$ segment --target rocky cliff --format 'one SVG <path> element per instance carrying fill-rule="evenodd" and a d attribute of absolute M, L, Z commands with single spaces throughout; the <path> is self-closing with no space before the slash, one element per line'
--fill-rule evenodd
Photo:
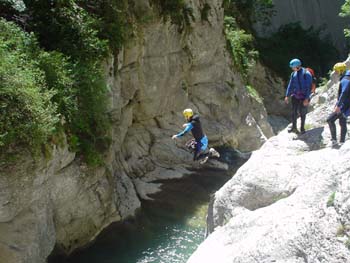
<path fill-rule="evenodd" d="M 325 28 L 324 34 L 329 34 L 334 44 L 341 52 L 345 53 L 346 43 L 343 30 L 350 22 L 349 18 L 342 18 L 338 16 L 342 5 L 344 4 L 344 0 L 311 0 L 307 1 L 299 0 L 273 0 L 275 14 L 271 19 L 271 25 L 268 26 L 256 23 L 255 28 L 259 34 L 265 36 L 277 31 L 280 26 L 290 23 L 300 22 L 303 28 L 308 28 L 312 26 L 315 28 Z"/>
<path fill-rule="evenodd" d="M 221 0 L 208 1 L 210 8 L 207 21 L 201 21 L 201 11 L 206 1 L 195 0 L 187 2 L 192 9 L 195 19 L 188 30 L 180 32 L 177 26 L 158 17 L 156 9 L 146 0 L 135 3 L 135 11 L 143 14 L 151 19 L 139 26 L 134 38 L 128 42 L 116 57 L 110 57 L 106 62 L 106 77 L 110 90 L 109 113 L 113 121 L 111 132 L 113 142 L 105 154 L 105 165 L 98 168 L 87 167 L 75 154 L 69 151 L 66 143 L 60 146 L 55 146 L 50 157 L 34 160 L 29 153 L 24 153 L 23 158 L 14 165 L 2 168 L 0 172 L 0 263 L 43 263 L 56 245 L 57 250 L 67 254 L 91 241 L 103 228 L 112 222 L 121 220 L 133 215 L 140 206 L 140 200 L 149 198 L 147 194 L 159 191 L 159 185 L 151 182 L 157 179 L 180 177 L 189 172 L 188 168 L 193 166 L 190 155 L 180 147 L 184 141 L 176 143 L 170 137 L 182 128 L 183 118 L 180 114 L 184 108 L 190 107 L 201 114 L 204 128 L 212 145 L 229 145 L 245 151 L 256 149 L 273 133 L 266 119 L 267 115 L 263 105 L 249 95 L 239 74 L 233 68 L 230 56 L 226 50 L 226 42 L 223 32 L 223 12 Z"/>
<path fill-rule="evenodd" d="M 336 77 L 332 75 L 332 81 L 323 90 L 324 92 L 313 99 L 314 110 L 307 115 L 307 121 L 308 131 L 302 135 L 290 134 L 285 130 L 276 136 L 269 139 L 260 150 L 254 152 L 250 160 L 238 170 L 237 174 L 223 187 L 216 193 L 209 210 L 208 223 L 208 231 L 213 231 L 190 258 L 187 263 L 218 262 L 222 263 L 229 262 L 249 263 L 256 262 L 350 262 L 349 239 L 349 220 L 350 140 L 340 147 L 333 148 L 326 146 L 330 139 L 329 130 L 325 120 L 335 104 L 338 85 Z"/>

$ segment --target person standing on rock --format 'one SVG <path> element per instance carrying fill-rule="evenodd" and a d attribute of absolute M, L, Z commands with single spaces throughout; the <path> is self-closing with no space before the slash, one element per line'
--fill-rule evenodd
<path fill-rule="evenodd" d="M 297 129 L 297 122 L 298 114 L 300 114 L 301 120 L 301 125 L 300 130 L 301 134 L 305 133 L 305 121 L 307 112 L 307 108 L 309 104 L 311 92 L 312 82 L 312 75 L 305 68 L 301 67 L 301 61 L 298 59 L 292 59 L 290 62 L 290 67 L 293 71 L 291 75 L 284 100 L 287 105 L 289 101 L 287 97 L 291 96 L 292 112 L 292 127 L 287 131 L 290 132 L 300 133 Z"/>
<path fill-rule="evenodd" d="M 215 149 L 211 148 L 210 148 L 208 153 L 206 155 L 205 152 L 207 151 L 208 145 L 208 140 L 207 136 L 203 133 L 202 126 L 198 115 L 194 115 L 192 109 L 186 109 L 182 112 L 187 122 L 182 126 L 186 128 L 181 132 L 177 134 L 172 136 L 172 139 L 175 139 L 184 136 L 187 132 L 191 131 L 195 141 L 194 144 L 194 154 L 193 159 L 194 161 L 198 160 L 202 158 L 203 159 L 199 162 L 202 164 L 206 162 L 210 156 L 220 157 L 220 155 Z"/>
<path fill-rule="evenodd" d="M 333 69 L 340 78 L 340 82 L 338 90 L 338 95 L 336 104 L 332 113 L 328 116 L 327 121 L 330 129 L 332 142 L 331 140 L 332 147 L 337 145 L 336 127 L 335 122 L 338 118 L 341 129 L 340 138 L 340 145 L 345 142 L 345 138 L 347 131 L 347 118 L 350 114 L 350 71 L 346 69 L 346 63 L 338 63 L 334 65 Z"/>

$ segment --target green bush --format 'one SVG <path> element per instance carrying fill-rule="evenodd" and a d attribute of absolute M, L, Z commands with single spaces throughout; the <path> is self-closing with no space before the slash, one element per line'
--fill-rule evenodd
<path fill-rule="evenodd" d="M 346 248 L 350 250 L 350 238 L 348 238 L 345 243 Z"/>
<path fill-rule="evenodd" d="M 334 205 L 335 197 L 336 193 L 334 191 L 329 197 L 327 201 L 327 207 L 335 206 Z"/>
<path fill-rule="evenodd" d="M 106 108 L 107 90 L 102 65 L 102 55 L 94 56 L 96 49 L 84 50 L 79 53 L 77 49 L 71 48 L 70 58 L 58 51 L 43 51 L 40 47 L 33 34 L 25 33 L 14 24 L 0 19 L 0 81 L 1 85 L 0 94 L 0 141 L 1 153 L 6 153 L 26 147 L 35 152 L 39 151 L 41 145 L 47 143 L 48 139 L 58 134 L 57 130 L 61 130 L 59 119 L 64 117 L 65 129 L 72 150 L 82 153 L 88 163 L 95 165 L 100 164 L 102 159 L 99 155 L 110 143 L 108 132 L 110 123 Z M 86 57 L 82 56 L 87 52 L 92 52 Z M 92 42 L 100 41 L 96 39 Z"/>
<path fill-rule="evenodd" d="M 248 76 L 250 69 L 252 69 L 259 57 L 259 53 L 256 48 L 254 32 L 252 25 L 256 22 L 268 23 L 270 18 L 273 13 L 272 9 L 273 5 L 271 0 L 224 0 L 223 4 L 225 17 L 224 19 L 225 29 L 225 33 L 230 53 L 231 53 L 235 68 L 242 74 L 246 83 L 248 83 Z"/>
<path fill-rule="evenodd" d="M 251 97 L 255 99 L 258 102 L 262 104 L 263 104 L 263 99 L 259 94 L 255 88 L 249 85 L 247 85 L 246 88 Z"/>
<path fill-rule="evenodd" d="M 95 60 L 103 57 L 108 53 L 107 45 L 108 41 L 105 39 L 100 39 L 98 29 L 100 25 L 100 21 L 95 17 L 89 14 L 85 9 L 78 5 L 78 1 L 73 0 L 57 1 L 36 1 L 24 0 L 26 7 L 26 13 L 30 14 L 31 18 L 28 22 L 28 27 L 35 32 L 42 47 L 50 51 L 59 51 L 73 59 L 88 60 L 94 59 Z"/>
<path fill-rule="evenodd" d="M 350 0 L 345 0 L 345 3 L 342 5 L 340 14 L 338 14 L 342 17 L 349 17 L 350 15 Z M 349 28 L 345 28 L 344 31 L 344 33 L 346 37 L 350 37 L 350 30 Z"/>
<path fill-rule="evenodd" d="M 60 114 L 64 116 L 66 121 L 65 128 L 72 150 L 82 153 L 87 161 L 98 158 L 91 158 L 87 156 L 96 156 L 107 147 L 110 141 L 108 135 L 110 121 L 107 112 L 107 87 L 102 64 L 110 50 L 117 50 L 125 39 L 125 30 L 124 25 L 128 21 L 121 19 L 127 15 L 123 8 L 127 8 L 126 1 L 109 0 L 91 1 L 83 1 L 67 0 L 54 2 L 46 1 L 25 1 L 27 7 L 26 12 L 31 13 L 31 19 L 27 26 L 37 34 L 41 46 L 49 53 L 43 52 L 38 58 L 39 65 L 45 73 L 49 88 L 55 91 L 52 101 L 56 103 Z M 60 65 L 55 62 L 61 61 Z M 96 160 L 91 163 L 96 164 Z"/>
<path fill-rule="evenodd" d="M 44 75 L 37 63 L 33 58 L 39 54 L 36 40 L 33 35 L 26 34 L 15 25 L 0 19 L 0 124 L 0 147 L 3 154 L 9 150 L 13 151 L 18 146 L 22 147 L 28 145 L 35 151 L 52 135 L 59 120 L 55 105 L 51 100 L 56 93 L 48 89 Z"/>
<path fill-rule="evenodd" d="M 342 237 L 346 234 L 346 230 L 344 225 L 342 224 L 340 224 L 337 229 L 336 236 L 338 237 Z"/>
<path fill-rule="evenodd" d="M 39 67 L 44 73 L 44 74 L 48 89 L 54 91 L 54 94 L 51 100 L 56 104 L 58 108 L 58 112 L 65 117 L 65 119 L 68 123 L 72 122 L 73 115 L 76 113 L 78 108 L 76 96 L 76 88 L 74 85 L 73 65 L 69 61 L 69 60 L 60 53 L 55 51 L 50 52 L 46 52 L 42 51 L 37 57 L 37 62 Z"/>
<path fill-rule="evenodd" d="M 254 37 L 250 34 L 243 30 L 239 28 L 234 18 L 227 16 L 224 18 L 225 28 L 225 32 L 226 38 L 228 42 L 228 46 L 236 69 L 241 73 L 247 82 L 247 77 L 249 70 L 255 63 L 258 57 L 258 52 L 254 48 Z"/>
<path fill-rule="evenodd" d="M 95 19 L 95 23 L 92 23 L 97 31 L 97 36 L 102 40 L 107 40 L 110 48 L 113 52 L 117 51 L 121 48 L 123 43 L 132 35 L 133 31 L 133 16 L 128 12 L 129 7 L 128 0 L 80 0 L 76 2 L 78 5 L 83 7 L 88 13 L 91 17 Z"/>
<path fill-rule="evenodd" d="M 110 123 L 110 119 L 107 113 L 107 88 L 103 74 L 101 64 L 99 61 L 92 61 L 88 64 L 77 64 L 75 69 L 77 86 L 77 92 L 76 96 L 79 101 L 78 108 L 73 117 L 72 123 L 70 123 L 70 127 L 72 134 L 77 135 L 79 139 L 78 148 L 82 153 L 92 155 L 91 152 L 95 151 L 97 156 L 99 151 L 100 152 L 106 149 L 110 142 L 108 134 Z"/>

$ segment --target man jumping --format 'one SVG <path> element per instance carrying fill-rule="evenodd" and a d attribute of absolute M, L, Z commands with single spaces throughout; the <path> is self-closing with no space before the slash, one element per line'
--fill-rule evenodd
<path fill-rule="evenodd" d="M 215 149 L 211 148 L 210 148 L 208 153 L 206 153 L 208 146 L 208 139 L 207 137 L 203 132 L 200 120 L 198 115 L 194 115 L 192 109 L 186 109 L 182 112 L 187 122 L 182 126 L 186 128 L 181 132 L 177 134 L 172 136 L 172 139 L 175 139 L 181 137 L 187 133 L 187 132 L 191 131 L 195 141 L 195 147 L 193 159 L 195 161 L 201 159 L 203 159 L 199 162 L 202 164 L 204 163 L 208 160 L 209 156 L 220 157 L 220 155 Z"/>

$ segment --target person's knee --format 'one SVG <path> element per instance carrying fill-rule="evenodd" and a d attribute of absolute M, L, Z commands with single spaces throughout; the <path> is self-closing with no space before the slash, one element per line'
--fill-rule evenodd
<path fill-rule="evenodd" d="M 303 106 L 300 111 L 300 115 L 304 117 L 306 117 L 306 116 L 308 109 L 308 108 Z"/>
<path fill-rule="evenodd" d="M 327 118 L 327 122 L 329 126 L 334 126 L 335 124 L 334 120 L 328 119 Z"/>
<path fill-rule="evenodd" d="M 340 125 L 343 129 L 347 130 L 347 125 L 346 121 L 342 121 L 341 120 Z"/>
<path fill-rule="evenodd" d="M 343 115 L 342 114 L 339 118 L 339 120 L 340 124 L 345 125 L 346 125 L 347 121 L 347 118 Z"/>
<path fill-rule="evenodd" d="M 333 116 L 330 116 L 325 120 L 330 124 L 334 123 L 335 120 L 334 120 Z"/>

